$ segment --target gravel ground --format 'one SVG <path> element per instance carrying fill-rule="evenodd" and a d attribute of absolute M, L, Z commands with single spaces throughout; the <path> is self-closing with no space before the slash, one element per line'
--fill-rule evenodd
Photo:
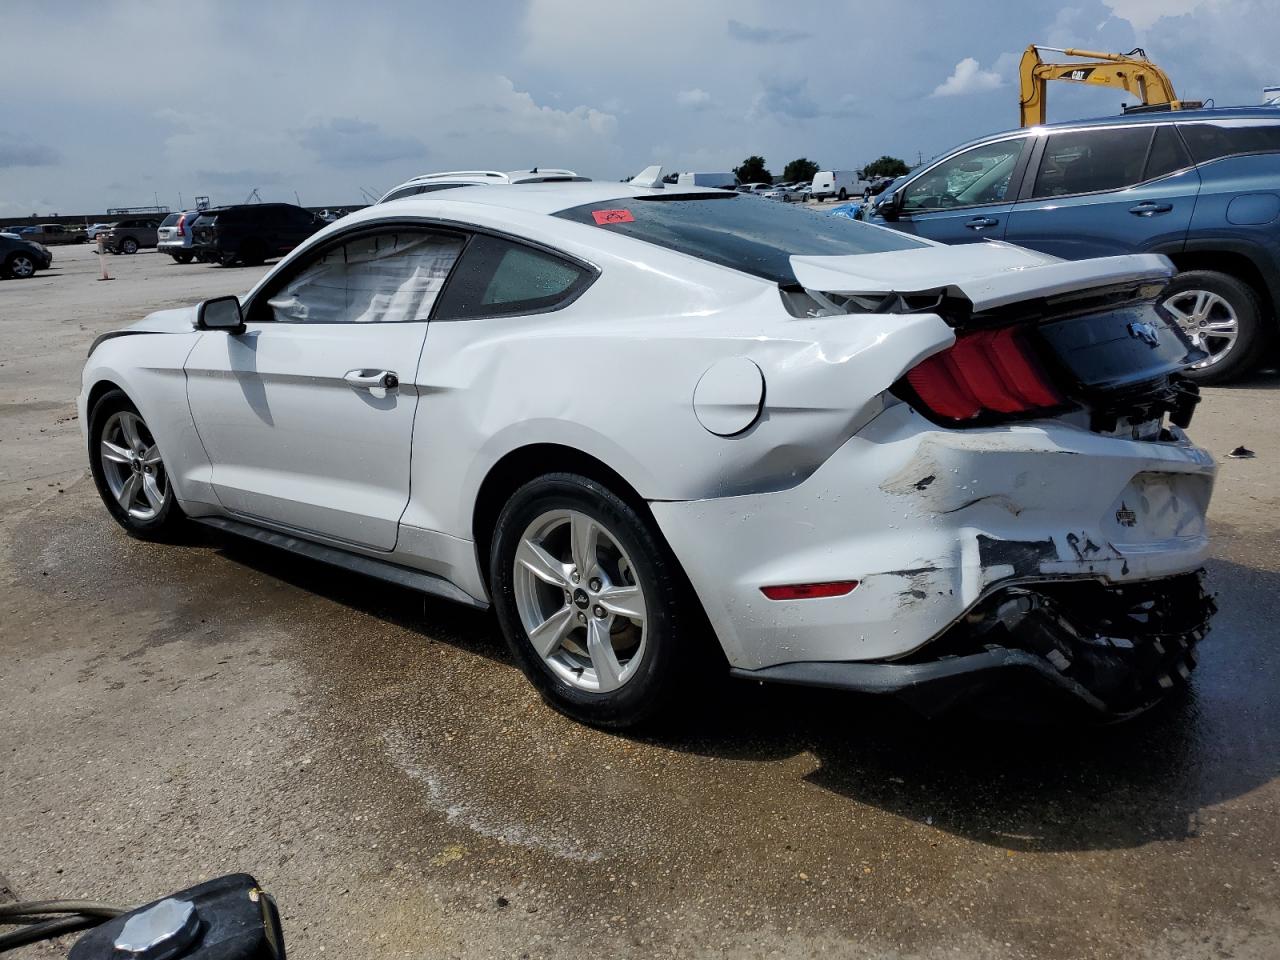
<path fill-rule="evenodd" d="M 87 476 L 73 401 L 90 340 L 153 309 L 249 288 L 261 269 L 177 265 L 153 252 L 107 259 L 115 280 L 100 283 L 91 250 L 58 248 L 53 272 L 0 285 L 0 850 L 0 884 L 24 899 L 79 895 L 134 905 L 227 871 L 248 870 L 278 896 L 293 957 L 726 957 L 1270 958 L 1280 954 L 1280 656 L 1280 492 L 1274 469 L 1280 446 L 1280 374 L 1264 372 L 1245 385 L 1208 390 L 1192 432 L 1221 458 L 1209 576 L 1222 610 L 1187 699 L 1125 727 L 1078 731 L 1023 728 L 1013 718 L 927 723 L 876 700 L 729 684 L 710 693 L 684 733 L 642 740 L 583 729 L 546 709 L 508 661 L 492 618 L 249 545 L 195 532 L 188 543 L 163 547 L 130 540 L 108 519 Z M 66 945 L 19 950 L 17 957 L 59 957 Z M 1258 452 L 1250 461 L 1222 457 L 1240 443 Z"/>

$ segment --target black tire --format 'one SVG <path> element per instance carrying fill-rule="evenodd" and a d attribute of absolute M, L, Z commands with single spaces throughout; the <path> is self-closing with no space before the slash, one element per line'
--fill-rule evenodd
<path fill-rule="evenodd" d="M 502 509 L 494 533 L 490 555 L 490 584 L 496 613 L 514 660 L 549 705 L 577 721 L 604 728 L 625 729 L 670 719 L 680 691 L 698 671 L 692 667 L 707 664 L 706 647 L 696 633 L 701 619 L 683 571 L 646 513 L 594 480 L 572 473 L 551 473 L 520 486 Z M 599 523 L 631 559 L 633 573 L 645 599 L 644 646 L 640 662 L 632 676 L 618 688 L 608 692 L 591 692 L 574 687 L 557 675 L 533 647 L 521 619 L 515 593 L 515 553 L 528 527 L 548 512 L 573 509 Z"/>
<path fill-rule="evenodd" d="M 175 262 L 181 264 L 189 264 L 192 260 L 193 255 L 189 252 L 172 253 L 171 255 Z"/>
<path fill-rule="evenodd" d="M 246 246 L 242 249 L 240 259 L 245 266 L 259 266 L 265 262 L 265 251 L 261 244 L 255 243 Z"/>
<path fill-rule="evenodd" d="M 1191 379 L 1203 385 L 1226 382 L 1245 374 L 1258 362 L 1268 339 L 1263 325 L 1262 310 L 1258 296 L 1250 285 L 1231 275 L 1211 270 L 1190 270 L 1177 274 L 1162 294 L 1162 304 L 1174 303 L 1189 292 L 1202 290 L 1217 295 L 1229 305 L 1237 320 L 1237 338 L 1215 363 L 1200 369 L 1189 369 L 1183 372 Z"/>
<path fill-rule="evenodd" d="M 101 452 L 104 432 L 114 415 L 122 412 L 135 414 L 141 421 L 141 414 L 123 391 L 111 390 L 101 396 L 95 403 L 89 415 L 88 448 L 91 471 L 95 484 L 107 510 L 120 526 L 131 536 L 150 541 L 171 541 L 179 536 L 186 517 L 177 503 L 172 484 L 164 477 L 164 494 L 162 504 L 153 517 L 142 520 L 124 509 L 111 488 L 103 465 Z M 147 439 L 154 441 L 147 430 Z"/>
<path fill-rule="evenodd" d="M 223 267 L 230 267 L 235 265 L 239 259 L 239 253 L 229 252 L 215 254 L 216 262 Z"/>
<path fill-rule="evenodd" d="M 27 254 L 20 251 L 13 253 L 5 260 L 2 273 L 4 277 L 14 279 L 28 279 L 34 276 L 38 268 L 33 258 Z"/>
<path fill-rule="evenodd" d="M 839 200 L 843 201 L 847 199 L 848 195 L 846 189 L 842 187 L 839 191 L 838 196 Z"/>
<path fill-rule="evenodd" d="M 139 248 L 138 241 L 131 237 L 126 237 L 120 242 L 119 247 L 121 253 L 128 255 L 136 254 Z"/>

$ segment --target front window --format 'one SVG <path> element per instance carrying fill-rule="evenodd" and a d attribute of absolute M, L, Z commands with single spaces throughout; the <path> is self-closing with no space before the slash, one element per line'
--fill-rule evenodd
<path fill-rule="evenodd" d="M 1006 199 L 1012 175 L 1024 145 L 1024 138 L 1014 138 L 974 147 L 938 164 L 906 186 L 902 209 L 906 211 L 926 211 L 1001 202 Z"/>
<path fill-rule="evenodd" d="M 266 300 L 275 321 L 297 323 L 353 323 L 426 321 L 464 242 L 456 235 L 406 231 L 360 237 L 330 248 L 289 277 Z"/>
<path fill-rule="evenodd" d="M 831 217 L 794 205 L 759 202 L 747 197 L 720 193 L 678 195 L 670 197 L 624 197 L 575 207 L 558 212 L 558 217 L 634 238 L 779 283 L 796 283 L 790 264 L 790 256 L 841 256 L 917 249 L 927 244 L 902 234 L 839 217 Z"/>

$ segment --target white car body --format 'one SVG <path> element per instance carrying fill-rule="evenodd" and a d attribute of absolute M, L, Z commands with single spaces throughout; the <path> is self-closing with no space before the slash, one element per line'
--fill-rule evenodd
<path fill-rule="evenodd" d="M 86 227 L 85 234 L 87 241 L 92 242 L 96 240 L 97 236 L 100 232 L 104 232 L 110 229 L 113 224 L 107 223 L 95 223 Z"/>
<path fill-rule="evenodd" d="M 855 171 L 821 171 L 814 177 L 811 187 L 811 196 L 815 199 L 822 199 L 836 197 L 843 199 L 862 196 L 864 190 L 870 186 L 870 182 L 858 178 Z M 844 196 L 840 197 L 843 190 Z"/>
<path fill-rule="evenodd" d="M 678 186 L 687 187 L 703 187 L 707 188 L 732 190 L 736 188 L 736 176 L 731 172 L 691 172 L 679 172 L 676 182 Z"/>
<path fill-rule="evenodd" d="M 465 185 L 502 185 L 559 182 L 581 182 L 590 179 L 580 176 L 571 170 L 551 168 L 532 168 L 527 170 L 505 172 L 480 170 L 450 171 L 419 175 L 387 191 L 377 202 L 384 203 L 393 200 Z"/>
<path fill-rule="evenodd" d="M 1167 280 L 1169 261 L 1152 255 L 1068 262 L 997 243 L 949 247 L 849 223 L 892 252 L 790 257 L 796 283 L 819 294 L 807 316 L 790 313 L 776 281 L 554 213 L 613 201 L 610 213 L 695 191 L 600 183 L 552 183 L 511 190 L 462 187 L 358 210 L 302 243 L 242 298 L 249 319 L 242 333 L 197 329 L 195 306 L 161 311 L 96 343 L 85 366 L 78 413 L 86 431 L 96 397 L 116 386 L 134 402 L 164 458 L 178 504 L 184 514 L 296 549 L 312 545 L 368 571 L 400 570 L 422 589 L 483 608 L 491 602 L 485 525 L 477 519 L 488 481 L 535 450 L 545 468 L 590 461 L 642 499 L 691 584 L 730 666 L 742 675 L 868 690 L 877 683 L 848 674 L 857 665 L 895 666 L 1011 590 L 1044 581 L 1137 587 L 1198 569 L 1208 553 L 1205 520 L 1215 462 L 1157 411 L 1154 422 L 1097 426 L 1083 410 L 961 427 L 939 425 L 904 399 L 898 386 L 919 363 L 958 342 L 943 309 L 875 310 L 869 300 L 928 294 L 992 316 L 1026 301 Z M 559 308 L 529 315 L 387 323 L 277 323 L 252 320 L 256 297 L 331 241 L 372 227 L 444 224 L 518 239 L 583 265 L 595 279 Z M 761 595 L 768 585 L 857 581 L 844 595 L 777 602 Z M 352 386 L 354 371 L 396 372 L 398 387 L 380 392 Z M 810 217 L 803 209 L 766 205 L 769 214 Z"/>
<path fill-rule="evenodd" d="M 784 202 L 790 202 L 801 197 L 801 193 L 789 184 L 778 184 L 765 191 L 761 192 L 761 196 L 766 199 L 777 200 Z"/>

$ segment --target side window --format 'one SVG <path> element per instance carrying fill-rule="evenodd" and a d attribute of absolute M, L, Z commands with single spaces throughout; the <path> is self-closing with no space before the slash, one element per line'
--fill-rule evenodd
<path fill-rule="evenodd" d="M 330 248 L 301 267 L 272 292 L 267 302 L 273 321 L 296 323 L 353 323 L 426 321 L 464 243 L 459 235 L 404 231 L 360 237 Z"/>
<path fill-rule="evenodd" d="M 1147 181 L 1155 179 L 1190 166 L 1191 161 L 1186 149 L 1174 128 L 1170 125 L 1162 125 L 1157 128 L 1147 161 L 1143 179 Z"/>
<path fill-rule="evenodd" d="M 1004 201 L 1008 192 L 1011 179 L 1026 138 L 1016 138 L 978 146 L 940 163 L 906 186 L 903 204 L 904 211 L 924 211 Z"/>
<path fill-rule="evenodd" d="M 1280 123 L 1246 123 L 1228 120 L 1215 123 L 1189 123 L 1179 124 L 1179 129 L 1190 148 L 1192 156 L 1198 164 L 1228 156 L 1252 153 L 1280 151 Z"/>
<path fill-rule="evenodd" d="M 1047 198 L 1121 189 L 1140 182 L 1153 131 L 1150 125 L 1128 127 L 1078 130 L 1049 135 L 1036 176 L 1033 198 Z"/>
<path fill-rule="evenodd" d="M 457 319 L 541 312 L 565 305 L 580 293 L 593 277 L 588 270 L 556 255 L 503 239 L 486 235 L 477 235 L 472 239 L 442 299 L 438 313 L 439 319 Z"/>

